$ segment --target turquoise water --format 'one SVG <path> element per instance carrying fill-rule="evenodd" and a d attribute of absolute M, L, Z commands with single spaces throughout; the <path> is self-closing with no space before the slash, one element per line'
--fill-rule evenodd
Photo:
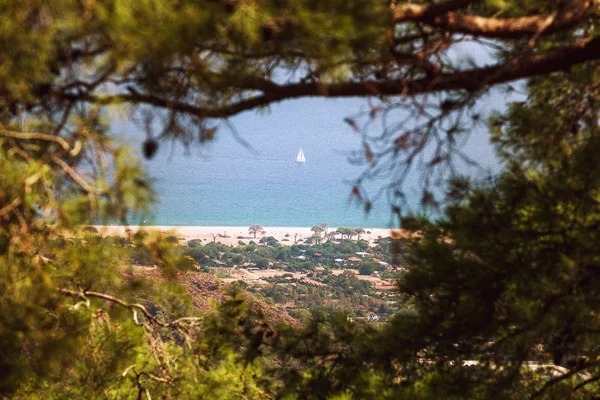
<path fill-rule="evenodd" d="M 391 214 L 389 203 L 383 198 L 377 201 L 368 216 L 357 202 L 350 202 L 351 181 L 359 175 L 364 167 L 349 165 L 348 152 L 360 148 L 360 136 L 343 122 L 343 118 L 365 108 L 367 102 L 358 99 L 342 100 L 306 99 L 274 105 L 268 115 L 249 112 L 233 118 L 231 122 L 241 137 L 252 145 L 251 150 L 244 147 L 223 125 L 219 130 L 214 141 L 206 145 L 195 146 L 186 154 L 181 145 L 162 144 L 157 156 L 145 164 L 155 179 L 160 202 L 155 211 L 154 219 L 146 222 L 161 225 L 192 225 L 245 226 L 253 224 L 268 226 L 310 226 L 326 222 L 333 226 L 392 227 L 397 225 Z M 471 138 L 469 154 L 486 164 L 493 157 L 485 135 L 479 134 Z M 408 182 L 409 203 L 418 204 L 419 175 L 415 173 Z M 306 164 L 296 163 L 295 158 L 301 146 L 305 154 Z M 375 181 L 369 188 L 372 194 L 384 183 Z"/>

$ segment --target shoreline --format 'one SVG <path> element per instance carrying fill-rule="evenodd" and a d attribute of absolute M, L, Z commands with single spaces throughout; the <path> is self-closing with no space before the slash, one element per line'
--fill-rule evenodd
<path fill-rule="evenodd" d="M 170 226 L 160 225 L 146 226 L 100 225 L 94 225 L 102 235 L 119 236 L 126 236 L 126 229 L 130 229 L 135 232 L 140 229 L 153 230 L 159 231 L 168 234 L 174 234 L 178 238 L 180 242 L 186 243 L 190 240 L 199 239 L 206 243 L 213 242 L 236 246 L 240 240 L 247 244 L 252 240 L 258 243 L 261 238 L 272 236 L 282 244 L 293 245 L 295 241 L 304 240 L 313 235 L 310 227 L 298 227 L 264 226 L 265 234 L 257 233 L 255 238 L 253 234 L 249 233 L 247 226 Z M 391 236 L 391 229 L 381 228 L 363 228 L 366 232 L 360 236 L 371 243 L 380 237 L 387 237 Z M 334 231 L 339 227 L 329 227 L 328 231 Z M 356 240 L 357 236 L 355 235 L 352 240 Z"/>

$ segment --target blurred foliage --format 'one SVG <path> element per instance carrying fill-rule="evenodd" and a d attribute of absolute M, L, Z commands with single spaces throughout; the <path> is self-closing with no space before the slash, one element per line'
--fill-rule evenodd
<path fill-rule="evenodd" d="M 490 122 L 494 142 L 507 168 L 492 182 L 455 182 L 450 190 L 461 187 L 462 195 L 453 197 L 443 219 L 433 223 L 424 218 L 407 218 L 407 225 L 421 230 L 423 238 L 412 244 L 408 263 L 412 266 L 400 282 L 402 297 L 414 307 L 415 314 L 399 314 L 386 329 L 387 342 L 394 342 L 384 357 L 393 360 L 410 360 L 415 371 L 429 370 L 415 362 L 419 354 L 431 362 L 431 377 L 442 381 L 436 396 L 479 398 L 595 398 L 599 395 L 598 378 L 598 297 L 597 266 L 600 256 L 596 245 L 600 212 L 597 192 L 600 185 L 598 105 L 598 66 L 592 65 L 528 82 L 528 100 L 511 104 L 506 113 L 493 116 Z M 462 363 L 466 360 L 474 361 L 466 373 Z M 532 368 L 533 362 L 545 367 Z"/>
<path fill-rule="evenodd" d="M 143 222 L 155 200 L 151 184 L 136 153 L 118 141 L 113 121 L 130 116 L 147 130 L 142 152 L 150 159 L 159 150 L 159 138 L 176 138 L 185 144 L 212 140 L 217 129 L 210 117 L 236 114 L 235 102 L 254 99 L 256 92 L 279 93 L 277 82 L 319 84 L 325 96 L 330 83 L 428 76 L 421 67 L 391 60 L 390 42 L 405 40 L 396 49 L 437 61 L 442 71 L 456 71 L 448 52 L 460 35 L 414 23 L 390 30 L 391 11 L 387 2 L 350 0 L 312 1 L 198 1 L 0 0 L 0 277 L 0 395 L 7 398 L 250 398 L 424 399 L 455 398 L 596 398 L 600 396 L 598 313 L 600 142 L 598 137 L 599 69 L 593 62 L 527 81 L 527 100 L 515 103 L 489 121 L 494 141 L 507 168 L 490 183 L 453 179 L 444 216 L 436 222 L 423 217 L 405 217 L 402 224 L 416 232 L 407 255 L 400 240 L 390 240 L 396 263 L 410 265 L 400 282 L 401 311 L 385 325 L 354 323 L 346 314 L 324 306 L 315 308 L 303 327 L 279 326 L 265 311 L 246 302 L 237 287 L 212 313 L 201 316 L 175 278 L 225 250 L 215 243 L 192 242 L 185 251 L 175 246 L 177 237 L 159 232 L 129 230 L 126 238 L 104 238 L 90 224 Z M 442 92 L 439 108 L 414 101 L 415 115 L 438 112 L 424 127 L 383 126 L 390 143 L 375 154 L 367 142 L 363 153 L 373 169 L 383 157 L 392 157 L 392 170 L 413 145 L 417 155 L 433 134 L 446 134 L 429 166 L 442 165 L 456 138 L 468 129 L 449 117 L 474 105 L 473 90 Z M 542 54 L 557 45 L 597 36 L 597 20 L 591 15 L 549 37 L 524 37 L 496 48 L 499 61 L 520 54 Z M 471 14 L 518 17 L 540 11 L 554 18 L 569 2 L 489 0 L 468 9 Z M 304 246 L 283 247 L 265 237 L 268 246 L 246 245 L 257 265 L 269 259 L 287 260 Z M 364 250 L 365 241 L 315 245 L 333 256 Z M 158 285 L 126 276 L 129 268 L 156 267 L 164 278 Z M 369 289 L 354 278 L 329 276 L 344 291 Z M 337 234 L 350 238 L 363 232 L 343 226 Z M 422 204 L 439 204 L 428 192 Z M 370 118 L 380 114 L 375 106 L 366 111 Z M 357 186 L 352 196 L 363 196 Z M 346 120 L 357 131 L 356 121 Z"/>

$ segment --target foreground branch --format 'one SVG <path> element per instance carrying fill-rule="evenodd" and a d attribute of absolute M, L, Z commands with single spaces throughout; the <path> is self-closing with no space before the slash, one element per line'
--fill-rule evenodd
<path fill-rule="evenodd" d="M 572 45 L 563 47 L 538 55 L 519 57 L 493 66 L 440 74 L 433 79 L 427 78 L 408 80 L 401 79 L 385 81 L 381 80 L 371 80 L 330 84 L 315 82 L 307 82 L 284 85 L 273 84 L 260 95 L 219 107 L 203 107 L 180 101 L 162 98 L 158 95 L 133 92 L 111 96 L 97 97 L 91 94 L 76 100 L 101 104 L 122 103 L 147 104 L 205 118 L 226 118 L 245 111 L 261 107 L 284 100 L 306 97 L 354 97 L 414 95 L 436 92 L 465 90 L 471 92 L 481 91 L 491 86 L 539 75 L 565 70 L 582 63 L 600 59 L 600 37 L 583 39 Z"/>
<path fill-rule="evenodd" d="M 85 290 L 81 291 L 77 291 L 61 288 L 60 287 L 59 292 L 70 296 L 84 298 L 86 301 L 88 297 L 93 297 L 103 299 L 115 303 L 132 310 L 136 323 L 140 324 L 137 317 L 137 312 L 141 311 L 144 316 L 151 322 L 156 325 L 163 327 L 179 327 L 186 326 L 183 322 L 187 322 L 188 327 L 201 319 L 197 317 L 184 317 L 168 322 L 161 321 L 151 314 L 144 305 L 137 303 L 130 303 L 116 297 L 103 293 Z"/>
<path fill-rule="evenodd" d="M 396 4 L 392 6 L 393 14 L 393 22 L 398 23 L 409 21 L 419 21 L 428 18 L 436 17 L 446 13 L 464 9 L 473 4 L 481 2 L 483 0 L 450 0 L 442 3 L 428 4 L 416 4 L 412 3 Z"/>
<path fill-rule="evenodd" d="M 480 1 L 472 0 L 455 0 L 444 3 L 427 5 L 405 4 L 396 6 L 393 11 L 393 19 L 394 23 L 413 22 L 419 22 L 455 33 L 461 33 L 481 37 L 503 39 L 514 39 L 530 37 L 542 34 L 548 34 L 571 28 L 581 22 L 600 5 L 598 0 L 571 0 L 562 6 L 562 10 L 553 14 L 542 14 L 518 18 L 500 19 L 461 14 L 453 11 L 463 9 L 470 5 Z"/>
<path fill-rule="evenodd" d="M 26 132 L 18 132 L 10 130 L 2 129 L 0 127 L 0 136 L 12 138 L 22 140 L 36 140 L 49 141 L 57 143 L 67 152 L 71 151 L 70 146 L 66 140 L 61 137 L 57 135 L 46 134 L 42 133 Z"/>
<path fill-rule="evenodd" d="M 59 166 L 78 184 L 85 190 L 89 193 L 93 195 L 101 195 L 105 192 L 100 189 L 94 187 L 89 184 L 71 167 L 63 160 L 53 155 L 51 158 L 53 162 Z"/>
<path fill-rule="evenodd" d="M 0 217 L 4 217 L 3 216 L 8 214 L 14 210 L 20 205 L 21 205 L 22 201 L 21 197 L 16 197 L 13 201 L 2 208 L 0 210 Z"/>

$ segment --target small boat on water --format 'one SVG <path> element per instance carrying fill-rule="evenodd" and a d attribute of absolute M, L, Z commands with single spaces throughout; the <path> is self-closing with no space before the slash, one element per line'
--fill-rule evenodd
<path fill-rule="evenodd" d="M 300 148 L 299 152 L 296 159 L 296 162 L 300 163 L 304 163 L 306 162 L 304 154 L 302 148 Z"/>

